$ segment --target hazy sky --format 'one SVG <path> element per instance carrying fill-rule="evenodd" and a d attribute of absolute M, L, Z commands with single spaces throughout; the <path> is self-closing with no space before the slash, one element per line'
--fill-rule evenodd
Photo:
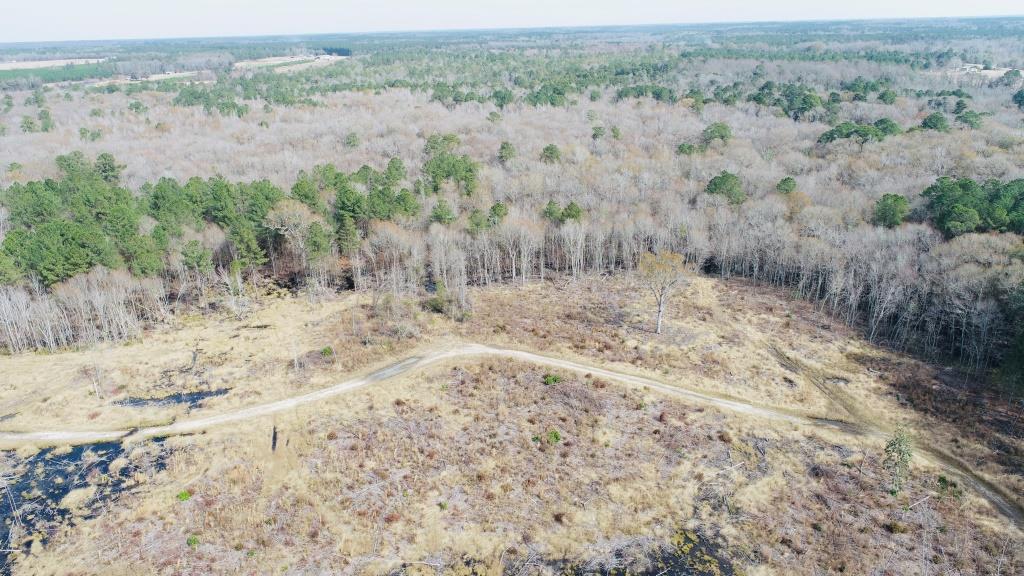
<path fill-rule="evenodd" d="M 1024 0 L 707 0 L 280 0 L 5 0 L 0 21 L 0 43 L 25 41 L 200 36 L 217 36 L 478 28 L 783 20 L 1004 15 L 1024 15 Z"/>

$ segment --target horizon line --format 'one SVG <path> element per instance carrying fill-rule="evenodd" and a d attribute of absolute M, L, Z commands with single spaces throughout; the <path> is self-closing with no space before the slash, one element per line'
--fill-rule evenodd
<path fill-rule="evenodd" d="M 814 23 L 902 22 L 923 21 L 1000 19 L 1024 19 L 1024 13 L 1016 14 L 990 14 L 963 16 L 930 16 L 851 18 L 816 18 L 780 20 L 744 20 L 673 22 L 626 24 L 579 24 L 527 26 L 493 26 L 458 28 L 384 29 L 363 31 L 282 33 L 278 32 L 245 34 L 202 36 L 175 36 L 87 38 L 56 40 L 29 40 L 10 42 L 0 42 L 0 49 L 29 45 L 51 45 L 94 42 L 101 43 L 163 41 L 188 41 L 304 38 L 320 36 L 360 36 L 430 34 L 464 32 L 512 32 L 525 31 L 602 29 L 705 26 Z"/>

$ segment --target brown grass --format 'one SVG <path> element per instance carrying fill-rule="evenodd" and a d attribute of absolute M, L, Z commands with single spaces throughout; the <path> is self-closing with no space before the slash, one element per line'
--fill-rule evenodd
<path fill-rule="evenodd" d="M 57 564 L 69 573 L 251 573 L 278 567 L 297 572 L 381 573 L 414 561 L 452 567 L 470 557 L 495 572 L 510 549 L 531 551 L 544 558 L 586 560 L 608 542 L 666 542 L 681 528 L 695 528 L 724 548 L 740 567 L 765 566 L 780 573 L 805 573 L 823 565 L 834 571 L 912 573 L 924 564 L 930 572 L 981 572 L 997 563 L 1020 568 L 1014 547 L 1000 547 L 1003 536 L 986 522 L 984 508 L 975 501 L 933 497 L 934 472 L 917 467 L 911 487 L 897 499 L 886 494 L 876 446 L 842 445 L 802 430 L 767 430 L 765 425 L 566 373 L 558 384 L 544 385 L 544 372 L 527 364 L 481 362 L 438 367 L 431 372 L 271 421 L 171 441 L 182 449 L 165 475 L 96 520 L 87 522 L 20 566 L 24 573 L 41 572 Z M 278 450 L 270 451 L 272 426 L 277 428 Z M 184 488 L 194 495 L 184 503 L 174 497 Z"/>
<path fill-rule="evenodd" d="M 300 392 L 325 387 L 362 368 L 403 353 L 419 341 L 415 316 L 405 325 L 375 316 L 364 306 L 362 297 L 351 294 L 312 304 L 301 298 L 267 296 L 253 313 L 241 319 L 227 314 L 205 318 L 196 316 L 176 319 L 176 324 L 151 332 L 140 342 L 127 345 L 105 345 L 93 349 L 55 354 L 30 354 L 0 358 L 0 367 L 6 376 L 0 387 L 0 416 L 12 416 L 3 422 L 4 430 L 12 431 L 62 428 L 88 430 L 129 428 L 172 420 L 184 414 L 184 408 L 176 406 L 144 409 L 116 406 L 117 402 L 128 397 L 156 398 L 182 392 L 230 387 L 229 395 L 208 399 L 204 406 L 211 412 L 290 396 Z"/>
<path fill-rule="evenodd" d="M 689 406 L 657 394 L 567 372 L 557 384 L 544 385 L 545 369 L 505 360 L 454 362 L 292 412 L 166 442 L 176 450 L 167 470 L 105 513 L 62 534 L 18 567 L 22 573 L 259 573 L 277 569 L 295 572 L 382 573 L 412 562 L 409 573 L 477 561 L 482 573 L 492 573 L 511 558 L 593 560 L 627 548 L 635 557 L 693 528 L 748 573 L 976 573 L 1021 571 L 1021 535 L 974 493 L 956 497 L 938 488 L 939 471 L 916 459 L 909 488 L 898 497 L 888 495 L 879 442 Z M 663 335 L 652 333 L 653 302 L 624 278 L 473 289 L 473 313 L 462 323 L 424 312 L 411 301 L 382 315 L 358 295 L 312 304 L 298 298 L 265 299 L 249 319 L 194 318 L 130 346 L 54 355 L 5 358 L 18 378 L 4 395 L 31 417 L 45 419 L 55 400 L 31 401 L 31 387 L 46 384 L 30 372 L 57 365 L 67 377 L 47 395 L 69 406 L 65 422 L 105 424 L 121 416 L 107 403 L 89 400 L 86 370 L 97 363 L 120 379 L 120 393 L 161 392 L 159 374 L 188 365 L 196 343 L 202 349 L 195 372 L 175 373 L 169 388 L 195 386 L 196 374 L 234 389 L 198 411 L 204 414 L 334 383 L 352 372 L 413 354 L 415 349 L 459 338 L 583 359 L 718 393 L 828 417 L 850 416 L 814 382 L 823 376 L 876 422 L 907 423 L 913 432 L 978 464 L 980 473 L 1007 486 L 1018 486 L 1021 478 L 999 460 L 993 437 L 1016 447 L 1019 440 L 996 429 L 985 437 L 961 433 L 961 428 L 899 399 L 910 374 L 918 374 L 917 388 L 926 388 L 935 369 L 872 347 L 807 304 L 744 282 L 697 279 L 671 302 Z M 195 496 L 184 503 L 174 497 L 184 488 Z M 31 423 L 21 415 L 3 425 Z"/>

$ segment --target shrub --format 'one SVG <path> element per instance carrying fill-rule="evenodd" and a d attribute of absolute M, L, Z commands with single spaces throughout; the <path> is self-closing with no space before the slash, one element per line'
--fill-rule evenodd
<path fill-rule="evenodd" d="M 430 221 L 439 223 L 443 225 L 448 225 L 456 219 L 456 215 L 448 203 L 444 199 L 440 199 L 434 207 L 431 213 Z"/>
<path fill-rule="evenodd" d="M 677 146 L 676 151 L 676 155 L 684 155 L 688 156 L 696 154 L 700 150 L 696 145 L 688 143 L 682 143 Z"/>
<path fill-rule="evenodd" d="M 583 212 L 581 207 L 573 201 L 570 201 L 568 205 L 562 210 L 561 216 L 561 220 L 563 223 L 570 220 L 574 220 L 578 221 L 582 219 Z"/>
<path fill-rule="evenodd" d="M 977 112 L 969 110 L 966 110 L 956 116 L 956 121 L 973 129 L 977 129 L 981 127 L 983 122 L 983 115 Z"/>
<path fill-rule="evenodd" d="M 556 444 L 560 442 L 562 438 L 560 433 L 556 430 L 550 430 L 546 435 L 545 440 L 550 444 Z"/>
<path fill-rule="evenodd" d="M 547 219 L 553 222 L 562 223 L 562 210 L 558 203 L 553 200 L 549 200 L 542 211 L 542 215 Z"/>
<path fill-rule="evenodd" d="M 546 385 L 553 385 L 558 383 L 562 381 L 562 377 L 560 375 L 547 373 L 543 377 L 543 383 Z"/>
<path fill-rule="evenodd" d="M 921 124 L 921 127 L 925 129 L 934 130 L 944 132 L 949 131 L 949 125 L 945 116 L 941 113 L 935 112 L 924 119 Z"/>
<path fill-rule="evenodd" d="M 884 134 L 883 135 L 887 136 L 899 134 L 903 131 L 897 123 L 888 118 L 881 118 L 872 125 Z"/>
<path fill-rule="evenodd" d="M 944 497 L 949 495 L 955 499 L 959 500 L 963 497 L 964 491 L 958 484 L 957 482 L 949 479 L 945 475 L 940 475 L 937 481 L 939 489 L 940 495 Z"/>
<path fill-rule="evenodd" d="M 561 151 L 555 144 L 549 144 L 543 148 L 540 158 L 541 161 L 548 164 L 553 164 L 559 162 L 561 159 Z"/>
<path fill-rule="evenodd" d="M 188 501 L 192 496 L 191 492 L 186 489 L 179 492 L 176 496 L 177 500 L 181 502 Z"/>
<path fill-rule="evenodd" d="M 891 521 L 884 524 L 883 526 L 885 530 L 892 534 L 904 534 L 909 532 L 909 527 L 905 524 L 901 523 L 897 521 Z"/>
<path fill-rule="evenodd" d="M 498 160 L 503 164 L 508 164 L 516 155 L 516 151 L 514 147 L 510 142 L 505 141 L 500 144 L 498 152 Z"/>
<path fill-rule="evenodd" d="M 890 474 L 890 492 L 894 495 L 900 492 L 909 477 L 912 450 L 911 439 L 905 430 L 901 427 L 896 429 L 895 433 L 885 446 L 883 465 Z"/>
<path fill-rule="evenodd" d="M 554 200 L 550 200 L 542 211 L 542 215 L 547 219 L 555 223 L 562 224 L 570 220 L 581 220 L 583 215 L 583 211 L 581 207 L 573 201 L 572 201 L 562 209 Z"/>
<path fill-rule="evenodd" d="M 715 122 L 704 129 L 702 133 L 701 140 L 705 145 L 709 145 L 717 140 L 721 141 L 723 144 L 727 144 L 732 137 L 732 132 L 730 127 L 726 124 L 722 122 Z"/>
<path fill-rule="evenodd" d="M 20 126 L 23 133 L 34 133 L 39 131 L 39 127 L 35 119 L 29 116 L 23 116 Z"/>
<path fill-rule="evenodd" d="M 788 194 L 792 192 L 796 189 L 796 182 L 794 178 L 787 176 L 779 181 L 776 186 L 776 191 L 782 194 Z"/>

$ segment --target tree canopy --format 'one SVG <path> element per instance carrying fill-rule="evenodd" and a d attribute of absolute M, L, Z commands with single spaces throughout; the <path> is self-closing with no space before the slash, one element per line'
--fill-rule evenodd
<path fill-rule="evenodd" d="M 739 177 L 727 171 L 722 171 L 721 173 L 710 180 L 706 187 L 705 192 L 709 194 L 724 196 L 732 204 L 741 204 L 746 200 L 747 196 L 743 189 L 742 183 Z"/>
<path fill-rule="evenodd" d="M 1004 183 L 991 179 L 980 184 L 972 179 L 942 177 L 921 194 L 927 199 L 927 210 L 936 227 L 950 237 L 977 231 L 1012 231 L 1019 234 L 1024 233 L 1024 178 Z"/>
<path fill-rule="evenodd" d="M 926 117 L 921 123 L 921 127 L 925 129 L 945 132 L 950 130 L 948 121 L 945 116 L 939 112 L 935 112 Z"/>
<path fill-rule="evenodd" d="M 909 202 L 906 197 L 896 194 L 886 194 L 877 201 L 875 206 L 872 220 L 876 225 L 883 226 L 887 228 L 894 228 L 903 222 L 909 212 Z"/>

